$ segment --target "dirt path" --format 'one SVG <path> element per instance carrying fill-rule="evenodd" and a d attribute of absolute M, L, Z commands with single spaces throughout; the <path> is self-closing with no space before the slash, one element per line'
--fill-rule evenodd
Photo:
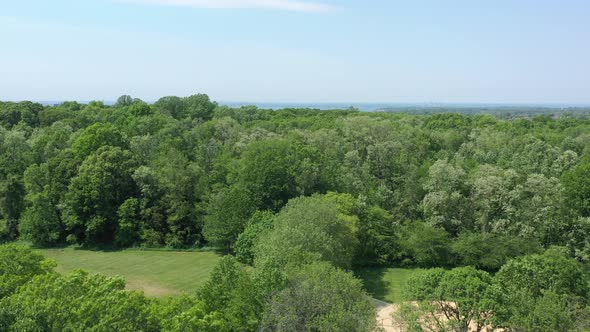
<path fill-rule="evenodd" d="M 376 307 L 377 311 L 377 317 L 376 315 L 377 323 L 377 327 L 381 329 L 386 332 L 402 332 L 401 328 L 398 324 L 394 323 L 392 315 L 397 309 L 397 306 L 392 304 L 375 299 L 371 299 L 372 303 Z"/>
<path fill-rule="evenodd" d="M 376 316 L 377 324 L 377 331 L 390 332 L 403 332 L 408 330 L 403 329 L 403 326 L 396 322 L 394 322 L 393 315 L 399 308 L 399 305 L 395 304 L 391 304 L 386 302 L 375 299 L 371 299 L 372 304 L 375 306 L 377 312 Z M 485 328 L 484 331 L 495 332 L 505 332 L 505 329 L 499 329 Z M 477 326 L 473 323 L 470 327 L 470 331 L 475 331 Z"/>

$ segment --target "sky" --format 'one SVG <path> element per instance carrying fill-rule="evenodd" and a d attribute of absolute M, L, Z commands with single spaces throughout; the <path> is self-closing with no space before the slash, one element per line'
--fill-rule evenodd
<path fill-rule="evenodd" d="M 125 93 L 150 102 L 166 95 L 183 96 L 205 92 L 218 101 L 285 102 L 489 103 L 516 104 L 590 104 L 590 1 L 585 0 L 46 0 L 0 0 L 0 100 L 113 100 Z"/>

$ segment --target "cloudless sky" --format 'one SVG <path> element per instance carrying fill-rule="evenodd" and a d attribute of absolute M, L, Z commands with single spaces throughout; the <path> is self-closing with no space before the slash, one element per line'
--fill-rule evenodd
<path fill-rule="evenodd" d="M 529 103 L 590 104 L 590 1 L 584 0 L 196 0 L 0 0 L 0 100 L 112 100 L 123 93 L 151 101 L 165 95 L 186 95 L 203 92 L 220 101 L 316 102 L 378 102 Z"/>

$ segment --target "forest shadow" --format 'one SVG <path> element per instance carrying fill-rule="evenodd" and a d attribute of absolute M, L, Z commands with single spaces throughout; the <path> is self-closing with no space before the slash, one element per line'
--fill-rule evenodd
<path fill-rule="evenodd" d="M 391 283 L 384 278 L 388 268 L 377 267 L 372 268 L 362 268 L 355 270 L 354 274 L 362 281 L 364 289 L 373 297 L 379 300 L 385 301 L 389 291 L 388 291 Z"/>
<path fill-rule="evenodd" d="M 106 245 L 73 245 L 75 246 L 69 245 L 70 246 L 56 247 L 56 249 L 63 249 L 70 248 L 74 250 L 88 251 L 101 252 L 115 252 L 130 251 L 161 252 L 212 252 L 218 255 L 222 256 L 226 255 L 228 251 L 224 249 L 214 247 L 192 248 L 182 248 L 160 247 L 126 247 L 128 248 Z"/>

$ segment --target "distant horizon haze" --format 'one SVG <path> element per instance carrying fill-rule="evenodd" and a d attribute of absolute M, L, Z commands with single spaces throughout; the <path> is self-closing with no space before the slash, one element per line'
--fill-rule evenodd
<path fill-rule="evenodd" d="M 549 103 L 537 104 L 539 103 L 456 103 L 434 102 L 419 102 L 415 103 L 395 102 L 308 102 L 296 102 L 292 101 L 288 102 L 246 101 L 220 101 L 212 99 L 212 101 L 216 102 L 221 106 L 237 107 L 250 106 L 255 106 L 262 109 L 303 108 L 309 108 L 326 110 L 335 109 L 345 109 L 351 107 L 364 111 L 375 111 L 385 109 L 422 108 L 426 109 L 433 108 L 443 108 L 448 107 L 460 109 L 469 108 L 509 108 L 513 107 L 532 108 L 548 108 L 552 109 L 567 108 L 590 108 L 590 103 L 583 104 Z M 64 102 L 73 101 L 83 104 L 86 104 L 92 101 L 99 101 L 109 105 L 114 105 L 117 99 L 99 100 L 96 99 L 92 100 L 26 100 L 41 103 L 46 106 L 51 106 L 60 104 Z M 153 104 L 157 99 L 155 100 L 142 100 L 148 103 Z M 8 101 L 19 102 L 24 100 L 0 100 L 1 101 Z"/>

